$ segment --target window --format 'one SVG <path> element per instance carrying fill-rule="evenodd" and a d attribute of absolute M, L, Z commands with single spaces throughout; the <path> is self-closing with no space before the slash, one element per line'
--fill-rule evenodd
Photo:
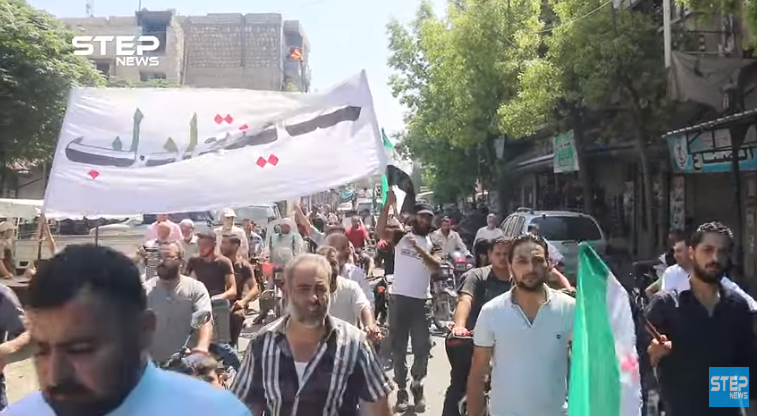
<path fill-rule="evenodd" d="M 521 216 L 517 216 L 514 222 L 516 224 L 513 228 L 513 237 L 516 237 L 524 233 L 524 230 L 523 230 L 525 222 L 525 217 Z"/>
<path fill-rule="evenodd" d="M 164 54 L 166 49 L 167 33 L 168 23 L 163 21 L 159 22 L 146 22 L 146 19 L 142 21 L 142 36 L 153 36 L 157 37 L 159 41 L 159 45 L 156 50 L 148 53 L 155 54 Z"/>
<path fill-rule="evenodd" d="M 97 62 L 96 65 L 96 69 L 101 73 L 107 78 L 109 78 L 111 74 L 111 67 L 110 63 L 104 62 Z"/>
<path fill-rule="evenodd" d="M 595 221 L 588 217 L 576 216 L 550 216 L 534 218 L 530 223 L 538 225 L 541 235 L 546 239 L 552 241 L 596 241 L 602 239 L 602 234 L 598 226 Z"/>
<path fill-rule="evenodd" d="M 150 72 L 140 72 L 140 81 L 145 82 L 156 79 L 160 79 L 165 80 L 166 78 L 166 74 L 164 73 Z"/>
<path fill-rule="evenodd" d="M 507 218 L 503 227 L 503 230 L 506 237 L 513 237 L 520 233 L 516 231 L 515 225 L 520 217 L 520 216 L 516 215 L 512 215 Z"/>

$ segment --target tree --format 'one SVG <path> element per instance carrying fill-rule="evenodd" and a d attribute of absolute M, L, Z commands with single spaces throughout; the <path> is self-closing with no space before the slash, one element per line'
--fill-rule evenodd
<path fill-rule="evenodd" d="M 66 106 L 68 91 L 72 85 L 97 86 L 105 80 L 85 58 L 74 55 L 71 42 L 73 34 L 60 22 L 48 13 L 35 9 L 21 0 L 0 0 L 0 165 L 5 166 L 9 161 L 50 159 L 54 151 Z"/>
<path fill-rule="evenodd" d="M 500 134 L 497 122 L 497 108 L 516 92 L 514 88 L 522 59 L 536 54 L 534 33 L 540 28 L 538 0 L 459 0 L 450 4 L 445 18 L 436 18 L 429 3 L 423 2 L 414 20 L 407 27 L 393 20 L 387 25 L 391 54 L 389 64 L 396 72 L 390 80 L 394 95 L 408 108 L 405 140 L 411 153 L 427 167 L 429 180 L 437 198 L 437 192 L 453 200 L 472 191 L 477 179 L 492 177 L 492 170 L 479 171 L 479 167 L 490 168 L 495 165 L 493 142 Z M 488 157 L 485 164 L 480 163 L 479 152 Z"/>
<path fill-rule="evenodd" d="M 656 25 L 648 14 L 626 10 L 617 10 L 607 3 L 601 5 L 595 0 L 549 0 L 555 19 L 554 26 L 544 33 L 545 55 L 531 60 L 519 77 L 517 98 L 500 107 L 499 112 L 502 129 L 514 136 L 531 134 L 547 123 L 552 123 L 558 130 L 574 129 L 577 150 L 582 150 L 586 144 L 581 129 L 588 114 L 600 111 L 612 115 L 604 120 L 602 127 L 615 136 L 632 138 L 636 146 L 643 178 L 644 212 L 644 225 L 647 230 L 653 230 L 653 197 L 651 169 L 646 144 L 660 132 L 666 115 L 665 82 L 662 48 Z M 587 203 L 591 201 L 590 180 L 582 155 L 579 155 L 580 171 Z M 642 247 L 652 250 L 654 233 L 648 232 Z"/>
<path fill-rule="evenodd" d="M 179 88 L 181 85 L 165 79 L 151 79 L 147 81 L 137 81 L 114 77 L 112 77 L 107 80 L 106 86 L 109 88 Z"/>

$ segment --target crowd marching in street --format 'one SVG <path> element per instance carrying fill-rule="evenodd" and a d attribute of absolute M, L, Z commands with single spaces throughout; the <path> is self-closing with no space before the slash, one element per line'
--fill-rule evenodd
<path fill-rule="evenodd" d="M 371 286 L 356 250 L 373 245 L 372 237 L 358 216 L 346 230 L 336 215 L 318 210 L 306 214 L 297 207 L 294 221 L 285 221 L 273 235 L 265 235 L 274 270 L 284 260 L 281 309 L 271 322 L 266 312 L 257 319 L 266 325 L 254 334 L 240 358 L 237 347 L 250 304 L 259 298 L 276 276 L 253 251 L 260 238 L 254 224 L 236 225 L 234 210 L 224 210 L 224 225 L 212 233 L 195 233 L 192 221 L 174 223 L 163 214 L 147 231 L 144 247 L 133 259 L 107 247 L 90 245 L 68 246 L 35 268 L 24 310 L 11 290 L 0 284 L 0 327 L 9 339 L 0 345 L 2 363 L 19 350 L 31 349 L 41 390 L 9 405 L 3 400 L 3 416 L 198 415 L 385 415 L 426 411 L 425 382 L 432 342 L 428 316 L 429 287 L 447 254 L 458 249 L 473 257 L 445 217 L 436 222 L 433 207 L 417 202 L 412 215 L 403 217 L 391 214 L 395 199 L 391 192 L 376 222 L 377 261 L 391 278 L 388 294 Z M 475 249 L 484 261 L 463 276 L 446 346 L 451 372 L 442 415 L 543 416 L 572 415 L 569 385 L 578 291 L 553 263 L 561 254 L 534 229 L 514 239 L 507 239 L 496 226 L 497 216 L 490 215 L 488 225 L 480 230 Z M 638 414 L 649 414 L 646 399 L 649 390 L 658 391 L 667 416 L 741 415 L 742 408 L 711 408 L 702 390 L 708 379 L 708 367 L 752 367 L 757 357 L 752 325 L 756 301 L 725 276 L 734 237 L 729 229 L 717 222 L 702 224 L 690 237 L 676 232 L 671 240 L 671 261 L 661 280 L 648 288 L 649 303 L 645 311 L 629 300 L 637 322 L 636 336 L 639 388 L 635 392 Z M 412 365 L 409 372 L 406 360 L 408 340 L 412 347 Z M 388 310 L 380 311 L 376 305 L 388 295 Z M 199 323 L 193 321 L 202 313 L 213 318 Z M 389 394 L 396 388 L 396 402 L 389 403 Z M 384 369 L 390 360 L 392 377 Z"/>

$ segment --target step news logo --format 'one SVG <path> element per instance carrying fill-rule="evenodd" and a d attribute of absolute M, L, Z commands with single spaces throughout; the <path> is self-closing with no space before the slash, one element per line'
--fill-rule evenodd
<path fill-rule="evenodd" d="M 738 407 L 749 408 L 749 367 L 709 367 L 709 378 L 710 382 L 709 397 L 709 407 Z"/>
<path fill-rule="evenodd" d="M 117 66 L 144 67 L 154 67 L 160 64 L 159 57 L 155 56 L 144 56 L 156 50 L 160 47 L 160 40 L 155 36 L 73 36 L 72 43 L 75 49 L 74 54 L 79 56 L 96 57 L 108 57 L 109 44 L 114 44 L 115 48 L 114 52 Z M 99 46 L 96 54 L 96 45 L 100 45 Z"/>

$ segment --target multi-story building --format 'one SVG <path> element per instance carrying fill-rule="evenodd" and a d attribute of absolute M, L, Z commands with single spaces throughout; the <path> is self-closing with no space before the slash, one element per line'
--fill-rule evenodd
<path fill-rule="evenodd" d="M 101 72 L 108 76 L 131 80 L 164 79 L 187 86 L 214 88 L 245 88 L 263 90 L 309 91 L 310 73 L 308 66 L 309 45 L 299 21 L 285 21 L 281 14 L 210 14 L 203 16 L 178 16 L 174 10 L 160 11 L 142 10 L 133 16 L 110 17 L 67 18 L 61 20 L 81 35 L 153 35 L 160 39 L 160 47 L 149 56 L 159 56 L 159 64 L 155 66 L 122 66 L 116 56 L 115 44 L 109 44 L 104 54 L 100 54 L 98 47 L 90 58 Z"/>

